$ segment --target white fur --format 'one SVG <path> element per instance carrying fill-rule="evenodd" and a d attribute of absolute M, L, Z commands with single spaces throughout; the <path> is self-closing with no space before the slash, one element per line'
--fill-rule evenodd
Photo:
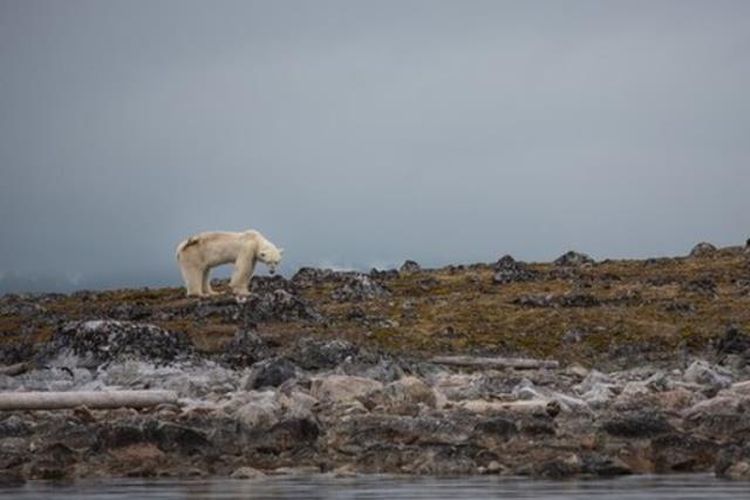
<path fill-rule="evenodd" d="M 176 255 L 189 296 L 205 296 L 218 294 L 210 288 L 210 268 L 229 263 L 234 263 L 234 269 L 230 281 L 230 287 L 235 295 L 244 296 L 249 294 L 248 288 L 257 260 L 268 265 L 272 275 L 281 260 L 283 249 L 278 248 L 257 231 L 250 230 L 243 232 L 204 232 L 191 237 L 181 242 L 177 248 Z"/>

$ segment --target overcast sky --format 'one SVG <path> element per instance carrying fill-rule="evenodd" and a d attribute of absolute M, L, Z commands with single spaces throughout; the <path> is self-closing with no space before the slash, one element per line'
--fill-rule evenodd
<path fill-rule="evenodd" d="M 0 0 L 0 276 L 0 290 L 174 284 L 180 282 L 173 249 L 182 238 L 203 230 L 256 228 L 285 249 L 285 275 L 304 265 L 368 268 L 395 265 L 409 257 L 429 266 L 494 260 L 506 252 L 524 260 L 548 260 L 573 247 L 601 258 L 684 254 L 699 240 L 738 245 L 750 235 L 750 1 L 734 1 L 435 1 L 77 1 Z"/>

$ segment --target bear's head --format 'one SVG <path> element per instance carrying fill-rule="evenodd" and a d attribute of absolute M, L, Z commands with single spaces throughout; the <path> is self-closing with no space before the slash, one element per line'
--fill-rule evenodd
<path fill-rule="evenodd" d="M 258 255 L 258 259 L 269 267 L 270 274 L 275 274 L 276 269 L 282 258 L 283 248 L 278 248 L 267 240 L 261 243 Z"/>

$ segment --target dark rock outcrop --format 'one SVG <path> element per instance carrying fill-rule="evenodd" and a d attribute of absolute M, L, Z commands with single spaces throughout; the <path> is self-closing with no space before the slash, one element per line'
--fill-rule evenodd
<path fill-rule="evenodd" d="M 527 264 L 522 262 L 517 261 L 509 255 L 505 255 L 496 262 L 493 267 L 495 271 L 493 278 L 493 283 L 498 284 L 503 284 L 515 282 L 521 282 L 535 280 L 539 274 L 531 270 Z"/>
<path fill-rule="evenodd" d="M 596 262 L 588 254 L 573 251 L 569 251 L 554 260 L 554 264 L 558 266 L 573 266 L 571 267 L 580 266 L 586 264 L 592 264 Z"/>

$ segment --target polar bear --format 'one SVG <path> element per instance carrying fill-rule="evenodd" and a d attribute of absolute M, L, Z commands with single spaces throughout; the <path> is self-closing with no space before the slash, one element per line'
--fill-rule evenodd
<path fill-rule="evenodd" d="M 242 232 L 204 232 L 193 236 L 181 242 L 177 247 L 176 255 L 187 290 L 187 296 L 206 296 L 219 294 L 210 288 L 210 268 L 229 263 L 234 263 L 234 269 L 230 281 L 230 287 L 234 294 L 244 296 L 249 294 L 248 288 L 257 260 L 269 265 L 270 274 L 274 273 L 282 258 L 283 248 L 278 248 L 255 229 Z"/>

